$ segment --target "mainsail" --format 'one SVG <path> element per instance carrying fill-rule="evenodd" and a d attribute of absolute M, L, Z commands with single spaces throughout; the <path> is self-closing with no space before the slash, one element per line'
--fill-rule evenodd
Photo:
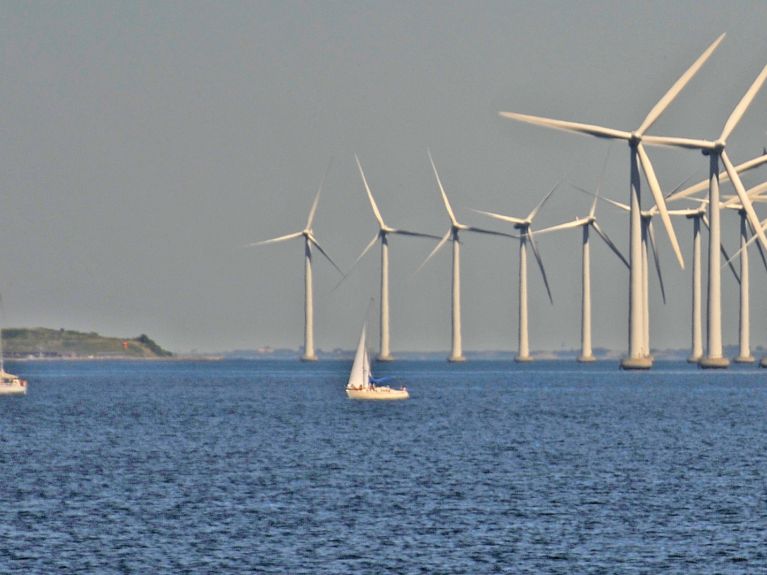
<path fill-rule="evenodd" d="M 370 387 L 369 379 L 370 373 L 370 368 L 366 345 L 366 325 L 363 326 L 361 334 L 348 382 L 347 388 L 366 389 Z"/>

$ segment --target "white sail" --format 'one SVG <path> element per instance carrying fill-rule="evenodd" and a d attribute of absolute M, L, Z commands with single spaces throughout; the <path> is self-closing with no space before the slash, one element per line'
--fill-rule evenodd
<path fill-rule="evenodd" d="M 361 334 L 348 382 L 347 388 L 363 389 L 369 387 L 369 376 L 370 370 L 367 356 L 366 341 L 366 325 L 363 325 Z"/>

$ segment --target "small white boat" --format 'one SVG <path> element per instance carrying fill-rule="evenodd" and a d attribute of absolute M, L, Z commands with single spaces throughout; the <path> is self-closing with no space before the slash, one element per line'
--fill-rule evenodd
<path fill-rule="evenodd" d="M 410 398 L 406 388 L 394 389 L 388 386 L 375 385 L 372 375 L 369 358 L 366 346 L 366 326 L 363 327 L 346 389 L 347 396 L 352 399 L 375 400 L 402 400 Z"/>
<path fill-rule="evenodd" d="M 27 391 L 27 382 L 15 375 L 7 373 L 0 367 L 0 395 L 26 395 Z"/>
<path fill-rule="evenodd" d="M 27 391 L 27 382 L 15 375 L 6 372 L 4 368 L 2 338 L 2 329 L 0 329 L 0 395 L 26 395 Z"/>

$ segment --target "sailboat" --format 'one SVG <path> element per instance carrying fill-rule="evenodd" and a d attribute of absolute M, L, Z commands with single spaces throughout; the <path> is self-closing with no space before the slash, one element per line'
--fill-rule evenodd
<path fill-rule="evenodd" d="M 352 399 L 375 400 L 402 400 L 410 398 L 406 388 L 394 389 L 388 386 L 375 385 L 376 381 L 372 375 L 369 357 L 366 345 L 366 325 L 364 323 L 346 389 L 347 396 Z"/>
<path fill-rule="evenodd" d="M 27 382 L 15 375 L 9 373 L 5 371 L 4 367 L 2 343 L 2 329 L 0 329 L 0 395 L 26 395 L 27 391 Z"/>

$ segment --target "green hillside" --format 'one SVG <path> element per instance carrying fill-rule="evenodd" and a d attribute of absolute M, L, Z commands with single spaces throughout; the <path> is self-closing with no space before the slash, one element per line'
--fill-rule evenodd
<path fill-rule="evenodd" d="M 113 358 L 150 358 L 171 357 L 171 353 L 163 349 L 147 336 L 143 335 L 136 338 L 124 338 L 104 337 L 94 332 L 86 333 L 61 329 L 57 330 L 45 328 L 8 328 L 2 330 L 3 346 L 5 356 L 10 358 L 41 357 Z"/>

